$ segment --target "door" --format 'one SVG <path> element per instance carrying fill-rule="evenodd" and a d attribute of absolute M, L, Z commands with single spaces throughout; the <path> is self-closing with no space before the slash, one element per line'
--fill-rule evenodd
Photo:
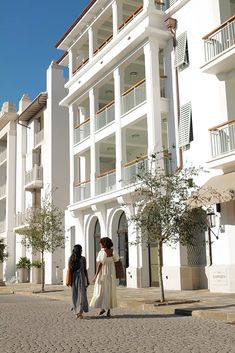
<path fill-rule="evenodd" d="M 128 239 L 128 226 L 126 217 L 124 212 L 123 212 L 120 217 L 119 221 L 117 234 L 118 236 L 118 251 L 120 259 L 122 262 L 124 270 L 124 276 L 123 278 L 119 280 L 119 284 L 122 285 L 126 286 L 126 270 L 129 266 L 129 258 Z"/>
<path fill-rule="evenodd" d="M 152 287 L 159 287 L 159 280 L 158 271 L 159 267 L 158 260 L 158 247 L 155 245 L 149 245 L 149 267 L 150 285 Z"/>

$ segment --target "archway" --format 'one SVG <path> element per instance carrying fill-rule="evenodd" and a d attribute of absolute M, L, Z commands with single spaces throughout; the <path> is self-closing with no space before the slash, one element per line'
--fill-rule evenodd
<path fill-rule="evenodd" d="M 119 219 L 118 224 L 117 234 L 118 238 L 118 251 L 120 259 L 122 262 L 124 270 L 124 277 L 118 283 L 125 286 L 127 281 L 126 276 L 126 270 L 129 266 L 129 257 L 128 238 L 128 226 L 127 219 L 125 213 L 126 212 L 122 212 Z"/>
<path fill-rule="evenodd" d="M 95 271 L 94 272 L 96 271 L 96 260 L 98 253 L 100 250 L 99 241 L 101 237 L 100 226 L 99 220 L 97 219 L 95 224 L 93 237 L 94 251 L 94 267 Z"/>

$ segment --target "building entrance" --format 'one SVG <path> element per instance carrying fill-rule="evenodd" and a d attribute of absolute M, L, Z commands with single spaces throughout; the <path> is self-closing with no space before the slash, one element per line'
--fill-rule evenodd
<path fill-rule="evenodd" d="M 158 257 L 158 248 L 157 246 L 149 245 L 149 268 L 150 286 L 153 287 L 159 287 L 159 279 L 158 272 L 159 268 Z"/>
<path fill-rule="evenodd" d="M 129 266 L 129 259 L 128 240 L 128 226 L 126 217 L 124 211 L 121 215 L 119 220 L 117 233 L 118 237 L 118 251 L 120 259 L 122 262 L 124 270 L 124 276 L 123 278 L 119 280 L 119 284 L 125 286 L 126 286 L 126 270 Z"/>

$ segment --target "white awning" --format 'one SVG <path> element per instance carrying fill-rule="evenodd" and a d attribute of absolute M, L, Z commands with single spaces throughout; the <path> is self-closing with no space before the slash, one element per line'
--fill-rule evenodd
<path fill-rule="evenodd" d="M 235 196 L 235 171 L 230 173 L 224 174 L 213 177 L 206 182 L 199 190 L 198 199 L 193 197 L 190 200 L 190 204 L 194 207 L 206 205 L 209 205 L 231 201 Z"/>

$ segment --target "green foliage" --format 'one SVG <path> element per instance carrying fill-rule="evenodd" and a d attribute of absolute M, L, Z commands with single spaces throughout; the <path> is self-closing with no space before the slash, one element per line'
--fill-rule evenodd
<path fill-rule="evenodd" d="M 42 266 L 42 262 L 39 260 L 33 260 L 31 264 L 31 267 L 41 268 Z"/>
<path fill-rule="evenodd" d="M 143 163 L 139 170 L 135 180 L 135 190 L 132 194 L 133 206 L 135 210 L 134 216 L 130 217 L 130 221 L 134 223 L 138 232 L 142 234 L 137 238 L 137 242 L 143 241 L 150 245 L 167 243 L 168 245 L 175 244 L 179 242 L 184 245 L 194 243 L 194 238 L 207 228 L 206 219 L 206 211 L 208 199 L 203 196 L 203 203 L 199 193 L 199 188 L 195 182 L 195 178 L 202 172 L 202 168 L 198 168 L 193 167 L 171 172 L 167 169 L 159 167 L 156 157 L 153 155 L 149 161 L 149 168 L 147 171 Z M 195 207 L 195 204 L 200 206 Z"/>
<path fill-rule="evenodd" d="M 31 248 L 34 253 L 39 252 L 43 253 L 46 252 L 54 252 L 56 248 L 60 247 L 64 245 L 64 234 L 62 225 L 63 213 L 51 202 L 48 194 L 45 199 L 42 200 L 42 205 L 40 208 L 36 208 L 31 211 L 26 218 L 25 222 L 26 226 L 22 229 L 17 230 L 17 233 L 23 235 L 23 244 Z"/>
<path fill-rule="evenodd" d="M 0 238 L 0 263 L 4 261 L 7 257 L 7 253 L 5 251 L 7 246 L 6 245 L 4 242 L 4 239 Z"/>
<path fill-rule="evenodd" d="M 26 257 L 21 257 L 16 265 L 16 268 L 19 269 L 24 268 L 29 269 L 31 264 L 30 259 L 29 259 Z"/>

